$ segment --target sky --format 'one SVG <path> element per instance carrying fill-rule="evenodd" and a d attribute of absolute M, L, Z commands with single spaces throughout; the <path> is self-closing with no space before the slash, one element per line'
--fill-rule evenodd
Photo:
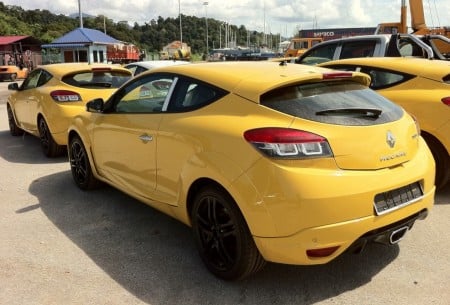
<path fill-rule="evenodd" d="M 350 27 L 373 27 L 382 22 L 399 22 L 400 16 L 401 0 L 207 0 L 80 0 L 0 0 L 6 5 L 14 5 L 19 6 L 26 10 L 45 9 L 53 13 L 67 15 L 78 12 L 80 2 L 82 12 L 96 16 L 103 15 L 115 22 L 126 21 L 132 26 L 135 22 L 142 25 L 156 19 L 160 16 L 164 18 L 170 17 L 175 18 L 181 13 L 183 15 L 212 18 L 237 26 L 244 25 L 247 29 L 262 32 L 276 34 L 280 33 L 283 37 L 290 37 L 302 29 L 320 29 Z M 423 0 L 425 20 L 428 27 L 450 26 L 450 0 Z"/>

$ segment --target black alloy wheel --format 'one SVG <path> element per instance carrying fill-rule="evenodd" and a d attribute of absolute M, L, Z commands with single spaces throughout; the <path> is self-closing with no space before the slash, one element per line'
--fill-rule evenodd
<path fill-rule="evenodd" d="M 215 275 L 220 278 L 227 280 L 239 280 L 249 276 L 263 268 L 265 261 L 259 252 L 254 242 L 253 238 L 243 217 L 236 204 L 229 194 L 219 187 L 213 186 L 201 189 L 194 201 L 191 216 L 193 231 L 199 253 L 207 268 Z"/>
<path fill-rule="evenodd" d="M 88 156 L 86 150 L 82 141 L 79 137 L 75 136 L 70 139 L 69 148 L 69 160 L 73 179 L 75 183 L 79 188 L 83 190 L 87 190 L 94 189 L 100 186 L 100 181 L 95 178 L 90 165 Z"/>
<path fill-rule="evenodd" d="M 63 146 L 58 145 L 54 140 L 49 129 L 47 124 L 43 118 L 40 118 L 38 122 L 39 137 L 40 139 L 41 147 L 43 151 L 44 155 L 50 158 L 60 156 L 64 151 L 65 147 Z"/>
<path fill-rule="evenodd" d="M 13 136 L 20 136 L 24 134 L 24 132 L 16 123 L 12 110 L 9 105 L 7 105 L 7 109 L 8 121 L 10 133 Z"/>

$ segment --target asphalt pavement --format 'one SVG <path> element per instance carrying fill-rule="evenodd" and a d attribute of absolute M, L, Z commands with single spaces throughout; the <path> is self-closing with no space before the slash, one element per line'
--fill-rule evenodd
<path fill-rule="evenodd" d="M 154 305 L 173 304 L 199 305 L 238 304 L 300 304 L 421 305 L 425 304 L 450 305 L 450 185 L 436 195 L 434 208 L 427 219 L 418 222 L 399 244 L 391 247 L 375 244 L 368 247 L 359 255 L 345 254 L 328 264 L 316 266 L 296 266 L 271 264 L 251 278 L 238 282 L 226 282 L 215 278 L 204 267 L 196 251 L 190 229 L 174 220 L 110 187 L 88 192 L 80 191 L 72 181 L 67 156 L 48 160 L 41 152 L 38 139 L 31 136 L 11 137 L 8 128 L 5 101 L 7 83 L 0 83 L 0 304 L 16 305 L 51 304 L 59 305 L 86 304 L 150 304 Z"/>

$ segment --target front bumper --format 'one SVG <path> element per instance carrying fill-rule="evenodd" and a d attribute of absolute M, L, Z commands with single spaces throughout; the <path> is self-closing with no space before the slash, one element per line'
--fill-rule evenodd
<path fill-rule="evenodd" d="M 13 73 L 0 73 L 0 81 L 10 80 L 13 78 L 11 78 Z"/>

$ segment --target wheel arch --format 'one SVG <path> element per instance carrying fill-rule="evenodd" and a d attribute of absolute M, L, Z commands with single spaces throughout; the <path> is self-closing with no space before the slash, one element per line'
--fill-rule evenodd
<path fill-rule="evenodd" d="M 8 100 L 6 103 L 6 108 L 7 110 L 10 109 L 12 114 L 13 114 L 14 121 L 16 122 L 17 126 L 21 126 L 18 123 L 16 116 L 15 110 L 14 106 L 13 108 Z"/>
<path fill-rule="evenodd" d="M 233 183 L 228 187 L 213 179 L 209 178 L 200 178 L 192 182 L 186 194 L 186 204 L 183 212 L 186 213 L 186 224 L 191 225 L 192 221 L 192 217 L 191 213 L 195 198 L 198 191 L 207 186 L 216 187 L 227 193 L 233 200 L 243 217 L 252 235 L 258 236 L 271 235 L 275 233 L 275 227 L 273 223 L 273 220 L 268 213 L 264 204 L 258 204 L 255 202 L 248 201 L 248 194 L 242 194 Z M 247 184 L 247 192 L 250 188 L 254 198 L 258 197 L 256 190 Z"/>
<path fill-rule="evenodd" d="M 440 141 L 437 137 L 430 133 L 422 130 L 421 134 L 431 151 L 436 164 L 436 179 L 435 183 L 437 189 L 439 189 L 446 185 L 450 180 L 450 155 L 444 144 Z"/>
<path fill-rule="evenodd" d="M 74 137 L 78 137 L 82 142 L 86 151 L 88 157 L 92 172 L 96 178 L 100 179 L 95 165 L 96 165 L 93 159 L 91 148 L 91 143 L 89 138 L 82 136 L 83 132 L 81 132 L 77 129 L 72 126 L 70 126 L 68 131 L 67 138 L 67 146 L 69 151 L 70 151 L 70 147 L 71 141 Z"/>

